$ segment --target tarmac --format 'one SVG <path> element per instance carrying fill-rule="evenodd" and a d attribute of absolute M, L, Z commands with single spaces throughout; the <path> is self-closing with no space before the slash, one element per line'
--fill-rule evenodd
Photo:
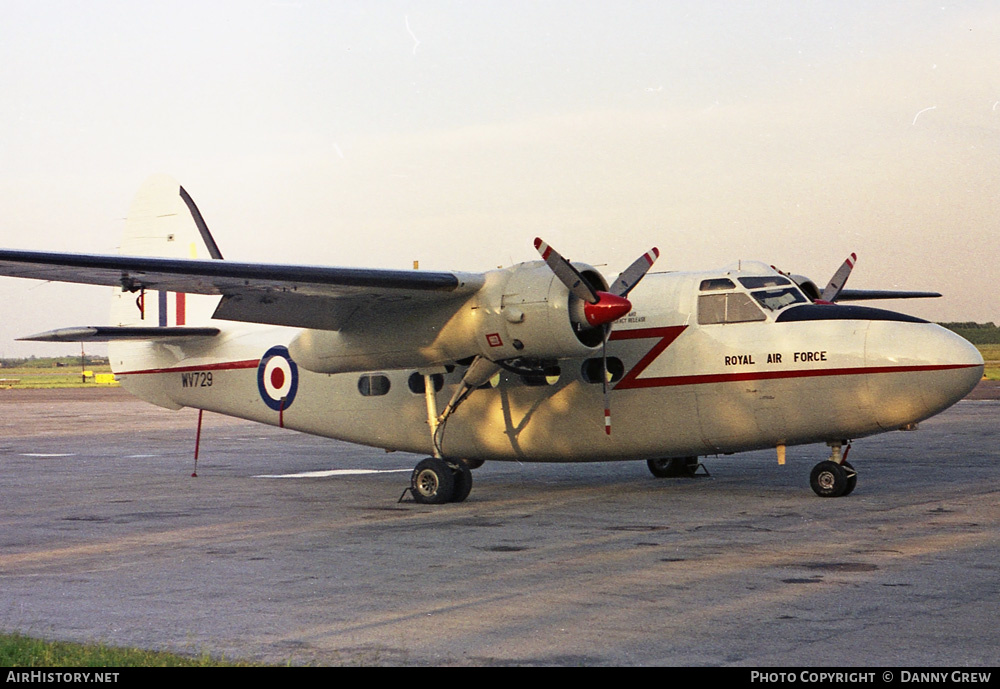
<path fill-rule="evenodd" d="M 788 447 L 788 462 L 779 467 L 774 451 L 702 459 L 708 477 L 655 480 L 642 462 L 559 465 L 489 463 L 474 472 L 475 484 L 467 502 L 436 507 L 399 499 L 420 456 L 379 451 L 206 413 L 196 477 L 192 477 L 197 412 L 159 410 L 115 389 L 64 392 L 0 390 L 0 629 L 51 639 L 89 641 L 282 664 L 345 665 L 856 667 L 989 667 L 1000 660 L 1000 386 L 982 384 L 972 396 L 914 430 L 856 440 L 849 458 L 859 472 L 858 488 L 848 498 L 820 499 L 808 487 L 809 470 L 829 454 L 825 446 Z"/>

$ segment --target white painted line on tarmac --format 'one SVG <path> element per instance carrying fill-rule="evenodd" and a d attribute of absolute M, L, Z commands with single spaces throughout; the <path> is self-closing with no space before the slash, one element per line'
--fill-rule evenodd
<path fill-rule="evenodd" d="M 342 469 L 338 470 L 315 471 L 290 474 L 272 475 L 256 475 L 255 478 L 321 478 L 339 476 L 359 475 L 389 473 L 407 473 L 412 472 L 412 469 L 380 470 L 354 469 Z"/>

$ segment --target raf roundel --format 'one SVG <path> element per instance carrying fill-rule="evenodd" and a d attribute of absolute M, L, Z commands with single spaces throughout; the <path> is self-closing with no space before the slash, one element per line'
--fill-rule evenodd
<path fill-rule="evenodd" d="M 269 349 L 261 359 L 257 371 L 257 379 L 259 392 L 262 399 L 267 406 L 276 411 L 287 410 L 294 400 L 298 385 L 298 367 L 290 357 L 287 347 L 281 346 L 276 346 Z"/>

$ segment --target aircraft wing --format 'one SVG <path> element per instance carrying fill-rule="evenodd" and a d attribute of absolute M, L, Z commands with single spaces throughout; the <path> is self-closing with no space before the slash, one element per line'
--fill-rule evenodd
<path fill-rule="evenodd" d="M 412 271 L 237 262 L 231 261 L 140 257 L 115 255 L 58 253 L 12 250 L 0 250 L 0 275 L 52 281 L 114 286 L 127 291 L 152 290 L 223 296 L 213 317 L 228 320 L 331 330 L 339 330 L 354 313 L 363 308 L 438 303 L 476 293 L 484 283 L 483 275 L 452 272 Z"/>
<path fill-rule="evenodd" d="M 834 301 L 838 302 L 843 301 L 858 301 L 888 299 L 933 298 L 937 298 L 943 296 L 938 292 L 918 291 L 878 290 L 863 290 L 843 289 L 837 295 Z"/>

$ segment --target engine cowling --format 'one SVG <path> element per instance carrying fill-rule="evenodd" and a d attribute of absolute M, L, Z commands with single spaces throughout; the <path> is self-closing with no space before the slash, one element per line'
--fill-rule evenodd
<path fill-rule="evenodd" d="M 806 297 L 813 301 L 820 299 L 822 291 L 813 280 L 805 276 L 795 274 L 787 276 L 802 290 Z"/>
<path fill-rule="evenodd" d="M 493 361 L 516 358 L 527 359 L 558 359 L 591 354 L 603 342 L 603 330 L 588 323 L 587 315 L 588 305 L 569 293 L 568 289 L 552 272 L 544 262 L 537 261 L 517 265 L 510 270 L 506 280 L 491 289 L 490 283 L 479 293 L 482 319 L 479 353 Z M 607 290 L 607 282 L 593 267 L 578 265 L 581 274 L 597 291 Z"/>

